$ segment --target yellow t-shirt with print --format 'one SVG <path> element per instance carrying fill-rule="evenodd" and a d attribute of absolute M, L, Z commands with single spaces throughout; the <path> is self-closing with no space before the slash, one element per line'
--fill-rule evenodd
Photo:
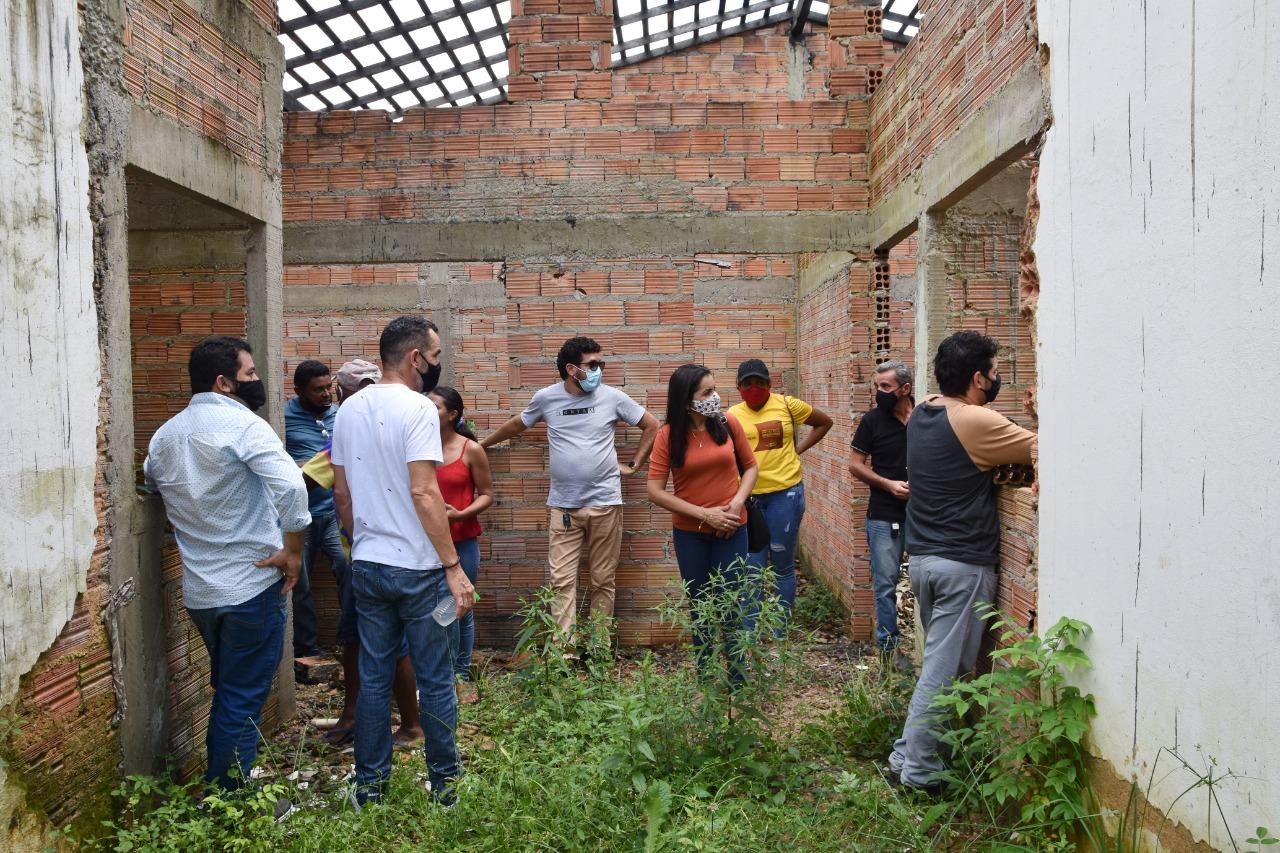
<path fill-rule="evenodd" d="M 729 410 L 741 423 L 759 466 L 759 476 L 752 493 L 756 495 L 771 493 L 792 487 L 802 480 L 801 461 L 795 445 L 796 427 L 806 421 L 813 412 L 813 407 L 796 398 L 773 393 L 759 410 L 753 410 L 743 401 Z"/>

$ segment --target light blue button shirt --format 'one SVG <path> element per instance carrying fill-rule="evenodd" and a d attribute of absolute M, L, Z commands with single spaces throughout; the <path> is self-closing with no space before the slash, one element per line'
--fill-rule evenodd
<path fill-rule="evenodd" d="M 184 568 L 184 604 L 193 609 L 233 606 L 252 599 L 281 578 L 274 568 L 258 568 L 253 564 L 283 547 L 282 531 L 296 532 L 310 525 L 307 493 L 300 470 L 270 426 L 236 399 L 212 392 L 193 395 L 188 407 L 161 426 L 151 440 L 143 468 L 147 485 L 160 493 L 175 533 Z"/>

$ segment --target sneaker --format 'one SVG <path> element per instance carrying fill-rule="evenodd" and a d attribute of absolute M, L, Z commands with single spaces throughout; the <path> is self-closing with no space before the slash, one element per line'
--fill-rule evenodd
<path fill-rule="evenodd" d="M 282 797 L 276 801 L 273 813 L 275 823 L 283 823 L 295 811 L 294 806 L 288 798 Z"/>
<path fill-rule="evenodd" d="M 942 793 L 943 788 L 942 783 L 936 782 L 921 786 L 913 785 L 902 780 L 900 771 L 897 771 L 890 767 L 886 767 L 881 770 L 882 775 L 890 787 L 898 791 L 919 794 L 933 798 L 939 797 Z"/>
<path fill-rule="evenodd" d="M 381 800 L 381 795 L 373 792 L 366 793 L 361 791 L 358 784 L 353 781 L 348 785 L 345 795 L 346 802 L 357 813 L 362 812 L 365 807 L 372 805 L 378 805 Z"/>

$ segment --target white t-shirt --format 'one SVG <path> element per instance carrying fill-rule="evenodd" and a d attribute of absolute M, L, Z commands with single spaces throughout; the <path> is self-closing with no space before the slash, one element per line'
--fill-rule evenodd
<path fill-rule="evenodd" d="M 443 563 L 427 536 L 415 510 L 410 491 L 408 463 L 416 461 L 443 462 L 437 407 L 431 400 L 401 384 L 372 384 L 341 405 L 336 418 L 331 458 L 334 465 L 343 467 L 352 498 L 354 519 L 352 559 L 405 568 L 426 570 L 440 567 Z"/>

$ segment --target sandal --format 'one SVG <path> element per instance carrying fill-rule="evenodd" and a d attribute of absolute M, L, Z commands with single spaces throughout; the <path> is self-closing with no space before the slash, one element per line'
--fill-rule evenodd
<path fill-rule="evenodd" d="M 334 728 L 322 735 L 322 738 L 328 746 L 336 749 L 340 749 L 352 744 L 354 740 L 354 726 L 346 728 Z"/>

